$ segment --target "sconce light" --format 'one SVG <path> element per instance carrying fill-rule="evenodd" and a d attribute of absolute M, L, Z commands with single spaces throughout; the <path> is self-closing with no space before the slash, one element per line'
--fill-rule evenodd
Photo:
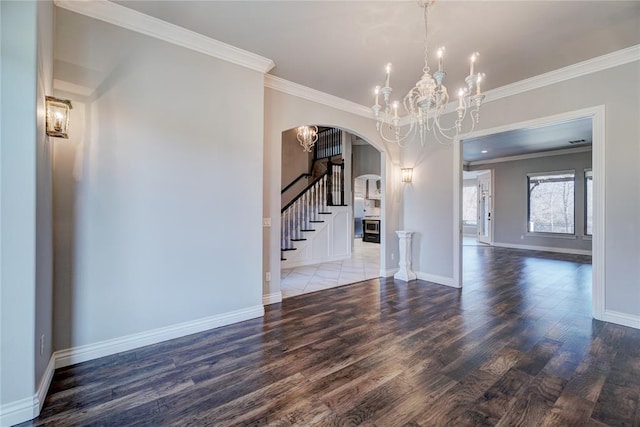
<path fill-rule="evenodd" d="M 401 169 L 402 177 L 402 182 L 407 183 L 413 182 L 412 181 L 412 176 L 413 168 L 403 168 Z"/>
<path fill-rule="evenodd" d="M 64 138 L 68 138 L 68 131 L 70 111 L 72 107 L 71 101 L 60 99 L 54 97 L 46 96 L 46 132 L 48 136 Z"/>
<path fill-rule="evenodd" d="M 297 139 L 300 143 L 303 148 L 304 152 L 311 152 L 311 150 L 318 138 L 318 126 L 302 126 L 297 128 Z"/>

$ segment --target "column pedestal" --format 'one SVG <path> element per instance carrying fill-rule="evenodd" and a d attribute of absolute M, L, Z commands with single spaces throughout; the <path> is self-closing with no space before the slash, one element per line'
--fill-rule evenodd
<path fill-rule="evenodd" d="M 411 269 L 411 249 L 412 231 L 395 231 L 399 238 L 399 271 L 394 275 L 394 279 L 401 280 L 407 282 L 418 279 L 416 275 Z"/>

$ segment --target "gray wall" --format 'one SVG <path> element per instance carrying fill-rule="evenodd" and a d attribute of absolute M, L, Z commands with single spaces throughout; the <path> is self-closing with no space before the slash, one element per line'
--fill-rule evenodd
<path fill-rule="evenodd" d="M 262 306 L 262 226 L 263 110 L 263 80 L 263 74 L 79 15 L 58 10 L 56 26 L 58 36 L 62 41 L 71 37 L 81 42 L 82 66 L 89 70 L 104 70 L 104 57 L 98 53 L 101 40 L 119 40 L 130 54 L 115 65 L 86 101 L 87 126 L 83 141 L 72 141 L 54 161 L 56 189 L 77 179 L 72 192 L 55 193 L 57 242 L 56 267 L 67 272 L 56 285 L 55 315 L 67 318 L 55 324 L 57 349 L 83 345 L 219 315 Z M 56 43 L 55 49 L 64 49 L 66 45 Z"/>
<path fill-rule="evenodd" d="M 601 105 L 606 108 L 605 145 L 605 204 L 606 208 L 605 223 L 605 309 L 634 316 L 640 316 L 640 202 L 640 123 L 640 61 L 623 65 L 486 103 L 482 109 L 479 130 L 487 129 Z M 443 147 L 431 140 L 423 151 L 417 143 L 402 152 L 403 161 L 414 163 L 414 180 L 410 191 L 405 191 L 404 210 L 404 222 L 406 229 L 416 230 L 413 259 L 418 271 L 453 278 L 453 146 Z"/>
<path fill-rule="evenodd" d="M 497 245 L 501 243 L 534 246 L 573 249 L 591 251 L 591 240 L 584 240 L 584 170 L 591 168 L 592 152 L 580 153 L 487 164 L 474 166 L 470 166 L 468 170 L 482 170 L 489 169 L 493 170 L 494 188 L 494 193 L 493 197 L 494 205 L 492 221 L 494 229 L 494 240 Z M 566 236 L 558 237 L 547 237 L 527 235 L 527 173 L 564 171 L 573 169 L 576 175 L 575 186 L 575 240 Z"/>
<path fill-rule="evenodd" d="M 377 149 L 370 145 L 353 145 L 352 164 L 354 178 L 366 174 L 381 175 L 381 170 L 380 153 Z"/>

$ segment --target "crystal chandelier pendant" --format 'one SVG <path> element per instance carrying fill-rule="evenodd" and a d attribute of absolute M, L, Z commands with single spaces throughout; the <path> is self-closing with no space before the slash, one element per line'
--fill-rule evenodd
<path fill-rule="evenodd" d="M 418 0 L 419 6 L 423 8 L 425 35 L 425 63 L 422 77 L 410 91 L 404 96 L 402 104 L 407 115 L 401 118 L 398 113 L 399 101 L 391 101 L 392 89 L 390 85 L 391 63 L 386 65 L 386 78 L 384 86 L 376 86 L 374 91 L 375 103 L 371 108 L 376 119 L 376 127 L 383 139 L 391 143 L 396 143 L 402 147 L 407 146 L 417 132 L 424 147 L 428 131 L 432 133 L 438 142 L 444 143 L 459 139 L 465 134 L 472 132 L 479 121 L 479 111 L 485 97 L 481 92 L 481 83 L 485 74 L 475 73 L 475 63 L 480 55 L 476 52 L 470 56 L 470 74 L 465 78 L 466 87 L 458 89 L 458 103 L 455 109 L 449 103 L 450 98 L 444 82 L 446 75 L 444 71 L 444 46 L 437 50 L 438 70 L 431 75 L 428 63 L 428 10 L 436 0 Z M 446 125 L 443 115 L 456 112 L 454 122 Z M 382 95 L 382 106 L 379 102 Z M 443 142 L 441 137 L 448 141 Z"/>

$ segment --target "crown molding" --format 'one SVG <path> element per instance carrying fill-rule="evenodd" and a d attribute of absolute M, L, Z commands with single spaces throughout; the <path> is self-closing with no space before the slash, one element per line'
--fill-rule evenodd
<path fill-rule="evenodd" d="M 292 82 L 266 73 L 264 82 L 264 86 L 287 94 L 301 98 L 357 115 L 367 118 L 373 118 L 373 114 L 370 108 L 351 101 Z"/>
<path fill-rule="evenodd" d="M 269 72 L 276 65 L 272 60 L 214 39 L 106 0 L 54 0 L 56 6 L 96 19 L 140 33 L 263 73 Z M 593 73 L 640 60 L 640 44 L 594 58 L 543 74 L 494 89 L 485 92 L 485 103 Z M 264 86 L 269 88 L 367 118 L 374 118 L 370 108 L 275 76 L 265 74 Z M 445 114 L 455 111 L 458 102 L 452 101 L 445 107 Z M 401 126 L 408 125 L 410 121 L 409 116 L 402 116 Z"/>
<path fill-rule="evenodd" d="M 597 57 L 520 81 L 494 89 L 490 90 L 485 93 L 485 97 L 484 103 L 489 102 L 558 83 L 583 76 L 619 66 L 636 61 L 640 61 L 640 45 L 636 45 L 631 47 Z"/>
<path fill-rule="evenodd" d="M 497 163 L 530 159 L 537 158 L 556 156 L 572 154 L 575 154 L 592 151 L 592 145 L 587 147 L 580 147 L 532 153 L 504 157 L 485 160 L 471 161 L 466 162 L 466 166 L 473 166 Z"/>
<path fill-rule="evenodd" d="M 203 35 L 106 0 L 55 0 L 55 5 L 61 8 L 140 33 L 192 50 L 253 70 L 263 73 L 269 72 L 275 65 L 272 60 Z"/>
<path fill-rule="evenodd" d="M 551 85 L 633 62 L 640 61 L 640 45 L 636 45 L 628 48 L 613 52 L 565 67 L 484 92 L 485 96 L 483 104 Z M 443 114 L 454 113 L 458 105 L 458 100 L 447 103 Z M 410 125 L 410 117 L 406 115 L 400 118 L 400 126 Z"/>

